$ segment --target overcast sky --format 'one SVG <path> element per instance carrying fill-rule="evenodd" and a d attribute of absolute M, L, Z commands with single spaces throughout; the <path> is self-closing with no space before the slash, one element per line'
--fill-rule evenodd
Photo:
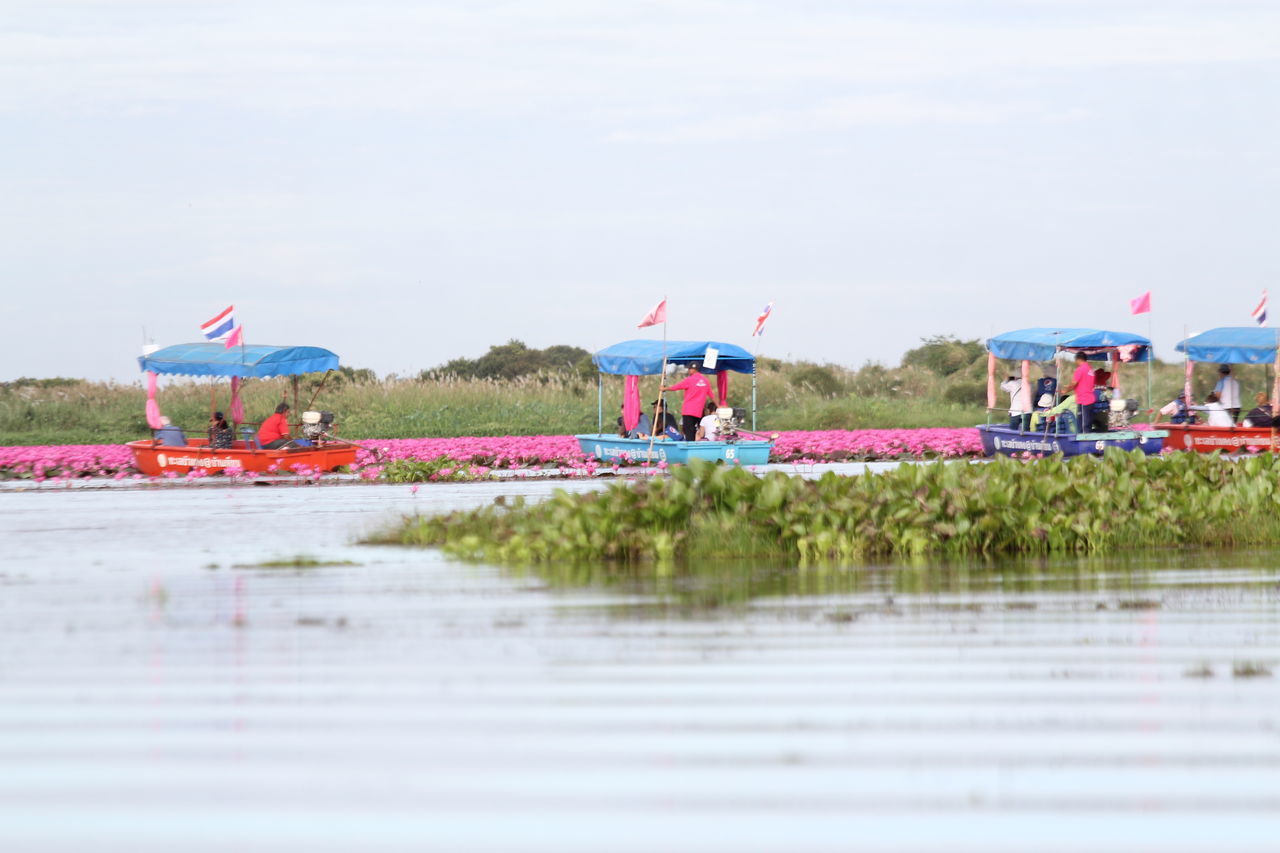
<path fill-rule="evenodd" d="M 1156 352 L 1169 357 L 1183 329 L 1245 324 L 1264 287 L 1280 293 L 1280 3 L 1269 0 L 1109 0 L 762 2 L 559 0 L 536 2 L 326 0 L 2 0 L 0 19 L 0 247 L 7 325 L 0 339 L 0 378 L 62 375 L 135 381 L 143 330 L 160 345 L 198 340 L 199 324 L 234 302 L 250 343 L 325 345 L 353 366 L 407 374 L 515 337 L 537 347 L 566 342 L 591 349 L 661 331 L 634 327 L 660 296 L 669 295 L 671 338 L 715 338 L 745 345 L 760 307 L 776 300 L 761 352 L 851 365 L 896 359 L 925 335 L 980 337 L 1028 325 L 1098 326 L 1146 332 L 1148 318 L 1128 315 L 1128 298 L 1153 290 Z"/>

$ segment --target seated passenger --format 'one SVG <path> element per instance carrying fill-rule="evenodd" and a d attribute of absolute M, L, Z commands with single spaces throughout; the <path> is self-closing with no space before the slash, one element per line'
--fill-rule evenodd
<path fill-rule="evenodd" d="M 288 445 L 290 441 L 290 427 L 285 415 L 290 409 L 289 405 L 282 402 L 276 407 L 275 412 L 262 423 L 257 435 L 257 440 L 260 447 L 264 449 L 277 449 Z"/>
<path fill-rule="evenodd" d="M 1079 432 L 1074 410 L 1077 404 L 1074 394 L 1070 394 L 1051 408 L 1035 412 L 1032 417 L 1032 429 L 1039 432 L 1043 424 L 1045 431 L 1062 434 Z M 1047 395 L 1042 395 L 1039 403 L 1053 402 Z"/>
<path fill-rule="evenodd" d="M 704 415 L 700 420 L 696 435 L 696 440 L 715 441 L 719 440 L 720 421 L 716 413 L 717 406 L 713 400 L 708 399 L 704 405 Z"/>
<path fill-rule="evenodd" d="M 1202 406 L 1190 407 L 1196 410 L 1207 412 L 1207 425 L 1218 427 L 1229 427 L 1234 426 L 1234 422 L 1229 411 L 1223 406 L 1217 393 L 1212 391 L 1206 398 L 1206 403 Z"/>
<path fill-rule="evenodd" d="M 1184 393 L 1159 409 L 1152 425 L 1158 424 L 1163 416 L 1170 416 L 1170 424 L 1193 424 L 1197 422 L 1195 414 L 1190 411 L 1189 400 Z"/>
<path fill-rule="evenodd" d="M 221 412 L 214 412 L 210 419 L 210 424 L 208 430 L 209 447 L 215 449 L 225 449 L 233 446 L 234 434 L 230 426 Z"/>
<path fill-rule="evenodd" d="M 159 444 L 167 446 L 184 447 L 187 445 L 187 440 L 182 430 L 177 426 L 172 424 L 169 418 L 162 416 L 160 420 L 162 425 L 159 429 L 155 431 L 155 438 Z"/>
<path fill-rule="evenodd" d="M 680 428 L 679 420 L 667 412 L 664 399 L 660 399 L 649 404 L 651 408 L 656 407 L 657 412 L 656 425 L 654 425 L 653 434 L 658 437 L 666 436 L 673 439 L 672 430 L 680 436 L 674 440 L 683 440 L 683 433 Z"/>
<path fill-rule="evenodd" d="M 626 429 L 624 423 L 624 419 L 621 414 L 617 420 L 619 435 L 626 438 L 648 438 L 652 430 L 650 418 L 647 413 L 641 410 L 637 423 L 630 431 Z"/>
<path fill-rule="evenodd" d="M 1274 425 L 1271 405 L 1265 393 L 1260 392 L 1255 395 L 1255 407 L 1248 412 L 1243 422 L 1243 426 L 1260 427 L 1270 427 Z"/>

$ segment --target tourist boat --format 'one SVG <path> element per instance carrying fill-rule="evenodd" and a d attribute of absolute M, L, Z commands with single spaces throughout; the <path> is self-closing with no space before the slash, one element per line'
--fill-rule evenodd
<path fill-rule="evenodd" d="M 1090 360 L 1108 362 L 1114 376 L 1122 363 L 1147 362 L 1152 358 L 1150 340 L 1136 334 L 1085 328 L 1030 328 L 1009 332 L 989 339 L 986 343 L 988 354 L 988 411 L 996 409 L 995 378 L 996 359 L 1021 361 L 1021 377 L 1025 395 L 1023 410 L 1031 409 L 1030 362 L 1052 361 L 1061 353 L 1085 353 Z M 977 425 L 985 455 L 1041 455 L 1060 454 L 1067 457 L 1100 454 L 1110 447 L 1125 451 L 1139 450 L 1148 454 L 1160 453 L 1166 433 L 1162 430 L 1141 430 L 1126 428 L 1086 433 L 1059 433 L 1048 426 L 1044 429 L 1023 431 L 1004 424 Z"/>
<path fill-rule="evenodd" d="M 602 461 L 623 464 L 653 463 L 684 464 L 696 459 L 746 465 L 767 465 L 773 441 L 742 428 L 745 410 L 725 407 L 729 372 L 748 374 L 752 379 L 752 431 L 755 427 L 755 357 L 745 350 L 732 344 L 710 341 L 663 341 L 640 339 L 615 344 L 594 354 L 593 361 L 600 373 L 598 396 L 598 433 L 575 435 L 583 453 Z M 604 374 L 626 376 L 638 395 L 639 376 L 663 376 L 667 365 L 697 365 L 703 372 L 716 374 L 721 422 L 730 438 L 720 441 L 679 441 L 662 438 L 627 438 L 604 432 Z"/>
<path fill-rule="evenodd" d="M 189 437 L 185 446 L 164 445 L 155 438 L 129 442 L 138 471 L 148 475 L 183 474 L 197 470 L 213 473 L 289 473 L 301 470 L 326 472 L 354 463 L 358 446 L 331 436 L 328 422 L 319 420 L 303 429 L 308 445 L 267 450 L 258 446 L 251 429 L 243 428 L 244 436 L 225 448 L 210 448 L 208 439 Z M 233 413 L 237 407 L 238 381 L 251 377 L 264 378 L 288 375 L 294 377 L 294 411 L 297 407 L 297 376 L 306 373 L 334 371 L 339 365 L 339 356 L 323 348 L 250 345 L 227 348 L 221 343 L 194 343 L 170 346 L 140 357 L 139 362 L 149 381 L 149 413 L 155 404 L 155 378 L 157 374 L 222 377 L 233 378 Z"/>
<path fill-rule="evenodd" d="M 1178 343 L 1176 349 L 1186 355 L 1189 369 L 1191 363 L 1203 362 L 1223 364 L 1272 364 L 1277 362 L 1277 329 L 1263 327 L 1218 327 L 1193 336 Z M 1187 450 L 1206 453 L 1215 451 L 1232 452 L 1241 451 L 1250 452 L 1273 451 L 1280 449 L 1280 439 L 1272 426 L 1213 426 L 1197 424 L 1169 424 L 1164 427 L 1168 434 L 1164 441 L 1164 447 L 1173 450 Z M 1191 375 L 1188 369 L 1188 388 Z"/>

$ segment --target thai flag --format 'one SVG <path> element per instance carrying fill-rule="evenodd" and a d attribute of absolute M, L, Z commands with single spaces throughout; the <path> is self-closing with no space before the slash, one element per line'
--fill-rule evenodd
<path fill-rule="evenodd" d="M 236 327 L 234 315 L 234 304 L 201 326 L 201 330 L 205 338 L 211 342 L 226 341 Z"/>
<path fill-rule="evenodd" d="M 1261 301 L 1258 305 L 1250 314 L 1259 326 L 1265 326 L 1267 318 L 1267 293 L 1264 289 Z"/>
<path fill-rule="evenodd" d="M 753 337 L 762 335 L 764 326 L 771 314 L 772 308 L 774 303 L 770 301 L 757 318 L 755 327 L 752 333 Z"/>

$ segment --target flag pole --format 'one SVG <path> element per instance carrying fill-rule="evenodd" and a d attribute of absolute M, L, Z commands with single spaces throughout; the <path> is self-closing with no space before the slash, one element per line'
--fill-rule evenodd
<path fill-rule="evenodd" d="M 654 440 L 658 425 L 658 413 L 664 401 L 663 392 L 663 384 L 665 380 L 667 361 L 667 337 L 668 333 L 667 324 L 667 296 L 665 293 L 662 300 L 663 310 L 663 355 L 662 366 L 659 376 L 659 387 L 657 399 L 655 403 L 655 412 L 651 422 L 650 439 L 645 462 L 652 461 Z"/>

